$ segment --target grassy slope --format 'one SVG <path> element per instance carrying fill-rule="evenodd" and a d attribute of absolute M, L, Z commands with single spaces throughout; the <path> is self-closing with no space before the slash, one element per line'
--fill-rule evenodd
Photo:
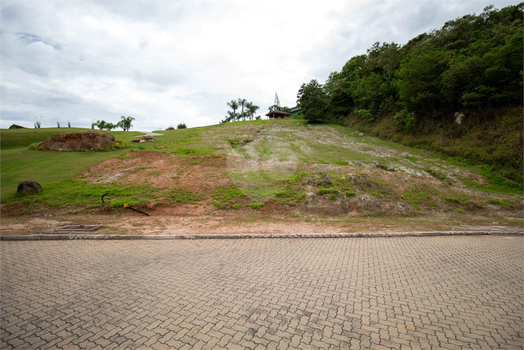
<path fill-rule="evenodd" d="M 469 210 L 471 202 L 486 205 L 516 204 L 522 201 L 521 188 L 505 183 L 493 183 L 477 168 L 446 160 L 428 152 L 368 136 L 361 137 L 354 129 L 331 125 L 308 126 L 303 120 L 239 122 L 206 127 L 167 131 L 161 131 L 162 136 L 156 136 L 156 143 L 132 144 L 133 148 L 171 153 L 188 158 L 187 171 L 191 172 L 191 157 L 198 159 L 199 155 L 228 156 L 227 171 L 222 175 L 229 177 L 235 185 L 217 189 L 212 193 L 190 193 L 171 188 L 167 189 L 173 205 L 203 200 L 223 209 L 234 209 L 246 207 L 257 209 L 270 202 L 303 210 L 325 206 L 336 208 L 360 205 L 365 210 L 372 211 L 383 203 L 403 203 L 414 210 L 464 211 Z M 129 194 L 128 198 L 119 198 L 119 204 L 126 202 L 137 204 L 146 199 L 155 199 L 159 205 L 167 205 L 160 200 L 162 189 L 151 188 L 135 184 L 122 191 L 120 184 L 97 185 L 72 179 L 82 171 L 108 158 L 120 156 L 130 149 L 101 153 L 52 152 L 34 151 L 16 146 L 33 142 L 36 134 L 28 133 L 26 139 L 19 133 L 2 131 L 2 139 L 12 146 L 2 150 L 2 203 L 9 203 L 38 201 L 55 206 L 78 205 L 87 206 L 100 202 L 100 194 L 107 190 Z M 46 185 L 45 193 L 25 199 L 14 195 L 18 182 L 31 179 Z M 110 132 L 120 139 L 133 138 L 133 133 Z M 500 192 L 513 195 L 504 197 L 504 203 L 498 201 Z M 468 188 L 487 192 L 467 192 Z M 8 139 L 13 134 L 17 140 Z M 323 181 L 329 177 L 329 184 Z"/>
<path fill-rule="evenodd" d="M 130 149 L 126 149 L 109 152 L 50 152 L 29 150 L 28 146 L 35 142 L 41 142 L 53 135 L 63 132 L 77 132 L 91 129 L 67 128 L 44 128 L 40 129 L 1 129 L 0 134 L 2 146 L 1 151 L 1 193 L 2 201 L 12 197 L 16 192 L 17 187 L 20 182 L 30 180 L 36 181 L 44 185 L 54 183 L 73 178 L 81 172 L 104 160 L 121 155 Z M 142 133 L 134 132 L 112 131 L 110 133 L 118 140 L 128 141 Z M 130 147 L 137 148 L 136 144 L 130 144 Z"/>
<path fill-rule="evenodd" d="M 345 123 L 363 131 L 371 133 L 381 138 L 401 143 L 411 147 L 419 147 L 432 150 L 450 156 L 460 158 L 465 162 L 472 164 L 484 165 L 493 172 L 500 174 L 521 184 L 523 183 L 523 122 L 523 107 L 516 108 L 497 109 L 477 111 L 467 115 L 462 125 L 455 124 L 452 117 L 446 122 L 428 122 L 415 133 L 401 133 L 395 127 L 392 118 L 383 118 L 373 123 L 366 123 L 348 118 Z"/>

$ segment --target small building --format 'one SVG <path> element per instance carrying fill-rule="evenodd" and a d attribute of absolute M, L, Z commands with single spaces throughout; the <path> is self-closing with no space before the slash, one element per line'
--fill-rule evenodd
<path fill-rule="evenodd" d="M 291 114 L 291 113 L 286 112 L 277 110 L 273 110 L 275 111 L 271 111 L 265 115 L 270 119 L 282 119 L 289 118 Z"/>
<path fill-rule="evenodd" d="M 301 109 L 301 107 L 297 106 L 290 108 L 291 116 L 291 118 L 295 117 L 296 115 L 300 113 Z"/>

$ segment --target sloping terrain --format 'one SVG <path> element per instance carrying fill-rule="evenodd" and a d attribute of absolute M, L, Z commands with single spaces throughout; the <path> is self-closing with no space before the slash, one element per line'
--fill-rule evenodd
<path fill-rule="evenodd" d="M 362 218 L 372 218 L 371 226 L 401 229 L 399 218 L 416 219 L 420 228 L 426 217 L 426 229 L 437 227 L 444 229 L 463 224 L 472 225 L 498 224 L 522 226 L 523 199 L 518 185 L 510 182 L 494 183 L 492 174 L 486 174 L 479 168 L 467 167 L 426 152 L 383 141 L 348 128 L 329 125 L 307 125 L 302 120 L 287 120 L 243 122 L 183 130 L 162 131 L 155 142 L 140 144 L 138 148 L 118 157 L 106 160 L 81 173 L 67 184 L 73 191 L 84 195 L 75 205 L 61 205 L 44 196 L 32 204 L 31 213 L 36 216 L 50 212 L 60 216 L 66 211 L 80 215 L 131 215 L 148 227 L 154 223 L 151 219 L 119 208 L 124 205 L 138 208 L 157 218 L 157 227 L 191 227 L 185 218 L 192 218 L 196 230 L 217 232 L 228 226 L 235 232 L 232 222 L 240 223 L 243 231 L 281 232 L 286 223 L 300 227 L 299 231 L 318 231 L 329 225 L 337 231 L 348 231 L 351 221 L 363 223 Z M 22 200 L 3 207 L 5 212 L 14 214 L 28 209 Z M 99 197 L 105 193 L 105 205 Z"/>

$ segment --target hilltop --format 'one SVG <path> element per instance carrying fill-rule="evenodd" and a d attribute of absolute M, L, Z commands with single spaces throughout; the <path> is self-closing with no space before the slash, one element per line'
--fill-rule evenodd
<path fill-rule="evenodd" d="M 31 222 L 44 232 L 59 223 L 102 223 L 111 229 L 103 232 L 149 232 L 158 233 L 181 232 L 344 232 L 384 230 L 429 230 L 490 225 L 522 226 L 523 187 L 481 167 L 465 165 L 429 152 L 378 139 L 351 128 L 334 125 L 308 125 L 304 120 L 290 119 L 230 123 L 206 127 L 164 131 L 151 143 L 129 144 L 128 149 L 102 153 L 50 152 L 31 150 L 14 145 L 2 150 L 2 215 L 3 227 L 22 233 L 27 228 L 21 222 Z M 16 196 L 14 184 L 29 179 L 41 182 L 44 192 L 31 196 Z M 138 133 L 115 132 L 117 139 L 128 141 Z M 124 209 L 124 205 L 147 212 L 150 217 Z M 10 130 L 2 130 L 2 142 L 9 142 Z M 61 170 L 60 161 L 69 164 L 67 176 Z M 106 192 L 105 205 L 100 198 Z M 50 167 L 50 159 L 54 160 L 56 166 Z M 30 170 L 41 169 L 39 173 Z"/>

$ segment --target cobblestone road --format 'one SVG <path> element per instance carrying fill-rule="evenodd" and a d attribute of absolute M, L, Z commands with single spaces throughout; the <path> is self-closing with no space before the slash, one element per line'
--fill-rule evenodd
<path fill-rule="evenodd" d="M 173 240 L 167 241 L 69 241 L 1 242 L 1 349 L 7 349 L 216 349 L 345 349 L 519 349 L 524 347 L 523 333 L 524 237 L 470 236 L 466 237 L 427 237 L 316 239 Z"/>

